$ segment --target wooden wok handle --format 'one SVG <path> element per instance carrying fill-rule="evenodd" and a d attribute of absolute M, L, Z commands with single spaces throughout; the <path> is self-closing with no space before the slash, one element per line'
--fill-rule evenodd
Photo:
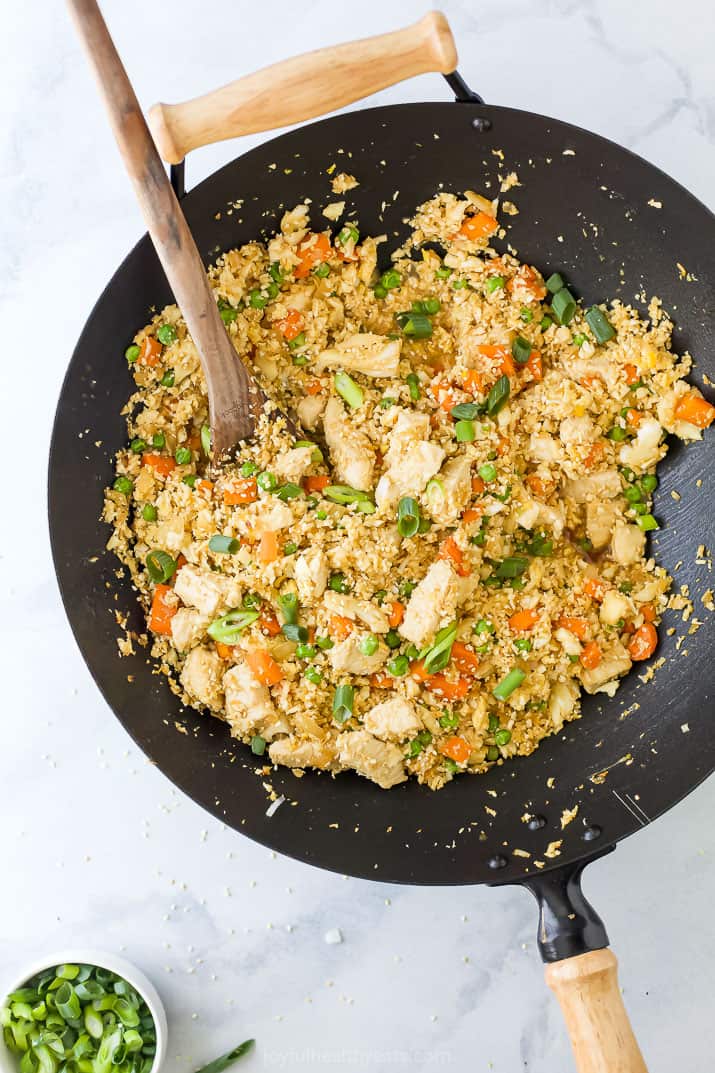
<path fill-rule="evenodd" d="M 110 122 L 155 248 L 200 356 L 207 381 L 211 419 L 213 448 L 217 455 L 253 434 L 255 409 L 262 401 L 259 386 L 251 379 L 233 347 L 222 321 L 199 253 L 155 147 L 137 100 L 95 0 L 68 0 L 68 5 L 102 94 Z"/>
<path fill-rule="evenodd" d="M 290 125 L 337 109 L 405 79 L 427 72 L 451 73 L 457 66 L 457 53 L 449 25 L 443 13 L 432 11 L 413 25 L 391 33 L 310 52 L 267 67 L 210 93 L 179 104 L 156 104 L 149 110 L 149 124 L 162 157 L 169 163 L 178 164 L 190 150 L 222 140 Z"/>
<path fill-rule="evenodd" d="M 617 971 L 617 959 L 609 948 L 589 952 L 549 964 L 545 968 L 546 982 L 556 995 L 561 1007 L 570 1037 L 578 1073 L 648 1073 L 624 1006 L 618 984 Z"/>

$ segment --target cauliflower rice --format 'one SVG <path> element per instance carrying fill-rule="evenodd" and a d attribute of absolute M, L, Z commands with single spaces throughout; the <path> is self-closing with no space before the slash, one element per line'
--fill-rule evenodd
<path fill-rule="evenodd" d="M 215 472 L 209 456 L 207 399 L 199 358 L 176 306 L 167 307 L 139 332 L 127 353 L 138 389 L 125 408 L 130 443 L 117 457 L 117 481 L 106 492 L 105 520 L 114 528 L 108 546 L 129 569 L 148 617 L 152 653 L 184 701 L 229 722 L 231 733 L 279 766 L 356 771 L 386 789 L 412 776 L 436 790 L 461 772 L 478 773 L 515 755 L 524 755 L 579 714 L 580 691 L 613 693 L 634 662 L 651 656 L 670 580 L 645 549 L 657 464 L 667 451 L 665 432 L 694 441 L 715 417 L 715 411 L 686 380 L 692 361 L 670 351 L 671 323 L 654 299 L 646 322 L 629 306 L 572 308 L 567 285 L 490 248 L 498 227 L 495 204 L 469 191 L 461 197 L 442 193 L 417 209 L 409 242 L 392 254 L 392 268 L 377 272 L 378 238 L 362 237 L 351 222 L 336 233 L 311 231 L 306 204 L 289 211 L 267 246 L 254 241 L 223 256 L 208 274 L 235 349 L 249 359 L 269 395 L 315 439 L 294 443 L 280 419 L 264 414 L 255 442 L 240 445 L 235 461 Z"/>

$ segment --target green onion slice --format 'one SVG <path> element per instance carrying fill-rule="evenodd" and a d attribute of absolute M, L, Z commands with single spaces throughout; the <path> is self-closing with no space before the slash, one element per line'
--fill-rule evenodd
<path fill-rule="evenodd" d="M 278 598 L 278 604 L 281 611 L 287 624 L 297 624 L 298 616 L 298 598 L 295 593 L 289 592 L 282 595 Z"/>
<path fill-rule="evenodd" d="M 253 1039 L 249 1039 L 221 1057 L 214 1060 L 197 1071 L 197 1073 L 222 1073 L 233 1063 L 248 1053 L 252 1048 L 255 1042 Z"/>
<path fill-rule="evenodd" d="M 156 583 L 165 583 L 173 576 L 176 571 L 177 565 L 176 561 L 164 550 L 156 549 L 148 553 L 145 562 L 147 570 L 152 581 Z"/>
<path fill-rule="evenodd" d="M 372 497 L 369 493 L 344 485 L 328 485 L 323 490 L 323 496 L 332 501 L 343 505 L 367 503 L 373 505 Z"/>
<path fill-rule="evenodd" d="M 495 571 L 496 578 L 504 579 L 520 577 L 524 573 L 528 567 L 528 559 L 520 557 L 507 557 L 498 565 Z"/>
<path fill-rule="evenodd" d="M 424 339 L 429 338 L 432 334 L 432 323 L 428 315 L 422 312 L 410 312 L 406 313 L 398 314 L 396 318 L 402 331 L 403 335 L 417 339 Z"/>
<path fill-rule="evenodd" d="M 340 371 L 334 375 L 334 385 L 336 390 L 341 396 L 351 409 L 358 409 L 364 403 L 364 393 L 361 387 L 344 371 Z"/>
<path fill-rule="evenodd" d="M 406 378 L 406 382 L 409 388 L 411 400 L 414 401 L 418 401 L 421 396 L 421 391 L 419 377 L 414 373 L 410 373 Z"/>
<path fill-rule="evenodd" d="M 493 694 L 497 699 L 506 701 L 511 695 L 523 682 L 526 677 L 526 672 L 518 667 L 513 667 L 493 689 Z"/>
<path fill-rule="evenodd" d="M 285 623 L 282 627 L 283 634 L 287 639 L 297 643 L 303 643 L 307 642 L 309 635 L 308 628 L 293 623 Z"/>
<path fill-rule="evenodd" d="M 566 287 L 563 287 L 553 295 L 551 308 L 552 312 L 559 324 L 564 325 L 568 325 L 573 318 L 576 312 L 576 301 L 571 293 Z"/>
<path fill-rule="evenodd" d="M 298 485 L 288 481 L 287 483 L 278 488 L 275 492 L 277 498 L 283 501 L 287 501 L 299 497 L 303 494 L 303 489 Z"/>
<path fill-rule="evenodd" d="M 404 538 L 410 538 L 416 535 L 419 529 L 420 515 L 419 505 L 415 499 L 411 497 L 404 497 L 399 501 L 398 508 L 398 519 L 397 526 L 399 534 Z"/>
<path fill-rule="evenodd" d="M 334 718 L 339 722 L 344 722 L 352 715 L 354 703 L 354 689 L 352 685 L 346 684 L 341 684 L 336 688 L 333 699 L 332 710 Z"/>
<path fill-rule="evenodd" d="M 487 413 L 491 416 L 495 416 L 503 407 L 509 398 L 510 392 L 510 383 L 507 374 L 502 374 L 491 389 L 487 397 Z"/>
<path fill-rule="evenodd" d="M 222 554 L 236 554 L 240 547 L 240 542 L 238 539 L 225 535 L 216 534 L 210 538 L 208 547 L 210 551 Z"/>
<path fill-rule="evenodd" d="M 456 621 L 441 629 L 436 635 L 433 644 L 422 651 L 419 658 L 424 661 L 424 669 L 429 674 L 433 674 L 444 669 L 450 661 L 453 644 L 456 638 L 457 630 L 457 623 Z"/>
<path fill-rule="evenodd" d="M 521 336 L 516 336 L 512 343 L 511 351 L 515 361 L 519 364 L 527 364 L 532 351 L 531 344 Z"/>
<path fill-rule="evenodd" d="M 607 342 L 615 336 L 616 332 L 613 326 L 603 312 L 598 306 L 594 305 L 587 310 L 585 314 L 585 318 L 594 336 L 599 344 L 603 344 Z"/>
<path fill-rule="evenodd" d="M 206 456 L 209 456 L 211 451 L 211 431 L 209 425 L 203 425 L 200 434 L 202 448 Z"/>
<path fill-rule="evenodd" d="M 260 612 L 253 610 L 233 609 L 225 615 L 214 621 L 207 627 L 207 632 L 212 639 L 224 644 L 231 645 L 237 642 L 242 631 L 258 619 Z"/>
<path fill-rule="evenodd" d="M 545 284 L 547 289 L 550 293 L 555 294 L 565 288 L 565 282 L 559 273 L 555 272 L 546 279 Z"/>
<path fill-rule="evenodd" d="M 474 442 L 476 438 L 476 427 L 474 421 L 470 420 L 458 420 L 454 427 L 456 442 Z"/>
<path fill-rule="evenodd" d="M 456 405 L 451 409 L 450 414 L 455 420 L 474 420 L 482 412 L 480 405 L 473 403 L 461 403 Z"/>

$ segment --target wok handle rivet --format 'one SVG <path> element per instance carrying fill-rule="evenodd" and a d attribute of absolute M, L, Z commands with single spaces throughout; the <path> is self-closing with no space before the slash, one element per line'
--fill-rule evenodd
<path fill-rule="evenodd" d="M 589 842 L 595 840 L 601 836 L 602 832 L 602 828 L 595 824 L 586 827 L 584 831 L 582 837 L 583 840 Z"/>
<path fill-rule="evenodd" d="M 484 133 L 490 130 L 492 126 L 491 120 L 483 116 L 479 116 L 472 119 L 472 125 L 475 130 L 480 133 Z"/>
<path fill-rule="evenodd" d="M 490 869 L 497 870 L 506 867 L 508 860 L 503 856 L 498 854 L 491 857 L 487 862 Z"/>
<path fill-rule="evenodd" d="M 530 831 L 537 831 L 546 826 L 546 818 L 540 815 L 534 815 L 528 822 L 527 826 Z"/>

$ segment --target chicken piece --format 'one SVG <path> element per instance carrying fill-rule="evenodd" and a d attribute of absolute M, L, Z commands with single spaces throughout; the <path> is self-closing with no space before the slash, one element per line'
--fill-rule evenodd
<path fill-rule="evenodd" d="M 586 415 L 580 416 L 572 416 L 564 418 L 560 423 L 559 434 L 562 443 L 569 445 L 591 443 L 594 439 L 596 435 L 596 429 L 591 419 Z"/>
<path fill-rule="evenodd" d="M 565 480 L 563 484 L 564 495 L 578 503 L 585 503 L 592 498 L 600 499 L 607 498 L 613 498 L 621 494 L 622 484 L 618 471 L 614 468 L 602 471 L 586 476 Z"/>
<path fill-rule="evenodd" d="M 277 739 L 269 745 L 268 752 L 270 759 L 274 764 L 297 768 L 311 767 L 326 770 L 335 769 L 335 748 L 329 740 L 300 740 L 289 736 Z"/>
<path fill-rule="evenodd" d="M 422 721 L 417 714 L 414 704 L 402 697 L 397 696 L 376 705 L 365 713 L 363 720 L 364 729 L 376 737 L 384 741 L 403 741 L 416 735 L 422 728 Z"/>
<path fill-rule="evenodd" d="M 565 513 L 562 505 L 553 506 L 527 496 L 516 517 L 517 523 L 523 528 L 530 530 L 537 526 L 544 526 L 552 530 L 555 537 L 560 537 L 563 531 L 565 523 Z"/>
<path fill-rule="evenodd" d="M 661 443 L 663 429 L 660 423 L 653 418 L 645 418 L 638 427 L 635 439 L 629 443 L 624 443 L 619 452 L 619 459 L 623 466 L 627 466 L 639 473 L 654 467 L 666 452 L 666 445 Z"/>
<path fill-rule="evenodd" d="M 384 743 L 364 730 L 342 732 L 336 739 L 339 763 L 345 768 L 349 768 L 378 784 L 382 789 L 387 789 L 406 780 L 407 776 L 404 765 L 403 751 L 396 745 Z"/>
<path fill-rule="evenodd" d="M 199 641 L 204 635 L 211 618 L 194 609 L 186 608 L 179 608 L 171 619 L 171 631 L 173 643 L 180 653 L 186 651 Z"/>
<path fill-rule="evenodd" d="M 310 548 L 297 557 L 294 568 L 294 575 L 301 603 L 312 603 L 319 599 L 325 591 L 329 575 L 329 565 L 325 553 L 319 548 Z"/>
<path fill-rule="evenodd" d="M 633 564 L 641 559 L 644 553 L 646 538 L 645 533 L 639 529 L 636 525 L 627 523 L 623 521 L 617 521 L 614 528 L 611 547 L 613 556 L 616 561 L 623 565 Z"/>
<path fill-rule="evenodd" d="M 347 421 L 344 407 L 337 398 L 331 397 L 328 401 L 323 418 L 324 435 L 336 473 L 340 481 L 358 490 L 367 491 L 372 488 L 375 456 L 369 440 L 366 435 L 353 427 Z"/>
<path fill-rule="evenodd" d="M 302 427 L 307 430 L 314 430 L 325 407 L 325 397 L 317 393 L 317 395 L 307 395 L 299 402 L 296 409 L 298 418 Z"/>
<path fill-rule="evenodd" d="M 566 682 L 557 682 L 551 692 L 547 706 L 547 711 L 554 727 L 557 732 L 561 729 L 564 723 L 573 710 L 577 702 L 579 694 L 578 685 L 572 681 Z"/>
<path fill-rule="evenodd" d="M 307 232 L 309 221 L 309 212 L 307 204 L 299 204 L 291 210 L 284 213 L 280 223 L 280 229 L 286 240 L 292 244 L 296 244 L 301 241 Z"/>
<path fill-rule="evenodd" d="M 175 574 L 174 591 L 184 604 L 194 608 L 209 618 L 214 617 L 222 607 L 233 607 L 239 605 L 242 595 L 241 586 L 233 579 L 215 573 L 207 569 L 203 570 L 191 564 L 187 564 Z"/>
<path fill-rule="evenodd" d="M 623 594 L 614 589 L 609 589 L 605 594 L 599 610 L 599 615 L 600 619 L 604 624 L 613 626 L 621 620 L 624 620 L 632 615 L 634 610 L 633 606 L 630 600 Z"/>
<path fill-rule="evenodd" d="M 214 650 L 203 647 L 195 647 L 188 653 L 180 675 L 180 683 L 192 699 L 214 711 L 219 712 L 223 709 L 222 679 L 224 666 L 223 662 Z"/>
<path fill-rule="evenodd" d="M 327 653 L 330 664 L 334 672 L 366 676 L 376 672 L 383 666 L 389 655 L 389 650 L 386 645 L 379 645 L 376 651 L 370 655 L 365 655 L 360 649 L 360 636 L 353 633 L 344 640 L 337 643 Z"/>
<path fill-rule="evenodd" d="M 358 372 L 366 376 L 377 378 L 395 377 L 398 373 L 402 339 L 389 340 L 384 336 L 372 333 L 357 333 L 347 337 L 331 348 L 323 350 L 317 357 L 315 363 L 316 369 L 339 368 Z"/>
<path fill-rule="evenodd" d="M 274 474 L 283 481 L 298 483 L 310 467 L 312 463 L 312 456 L 315 449 L 312 445 L 302 447 L 295 447 L 284 452 L 277 457 L 272 467 Z"/>
<path fill-rule="evenodd" d="M 616 654 L 602 659 L 601 663 L 595 668 L 590 670 L 584 669 L 581 673 L 581 679 L 583 686 L 587 693 L 591 694 L 603 692 L 612 697 L 618 686 L 618 680 L 631 669 L 632 662 L 623 646 L 618 645 L 623 654 Z"/>
<path fill-rule="evenodd" d="M 440 559 L 431 565 L 427 573 L 413 591 L 406 609 L 403 621 L 398 628 L 400 634 L 419 648 L 423 648 L 441 626 L 454 618 L 459 594 L 457 576 L 447 561 Z"/>
<path fill-rule="evenodd" d="M 561 457 L 561 444 L 556 438 L 545 433 L 532 433 L 530 437 L 528 452 L 529 460 L 539 462 L 555 462 Z"/>
<path fill-rule="evenodd" d="M 565 653 L 570 656 L 579 656 L 581 652 L 581 644 L 578 638 L 569 630 L 563 627 L 559 627 L 554 633 L 554 637 L 562 647 Z"/>
<path fill-rule="evenodd" d="M 292 510 L 288 504 L 277 498 L 273 498 L 256 502 L 244 516 L 253 517 L 253 527 L 257 533 L 268 531 L 276 531 L 292 527 L 295 523 L 295 518 Z"/>
<path fill-rule="evenodd" d="M 225 673 L 223 680 L 227 719 L 237 737 L 244 737 L 250 734 L 259 734 L 267 740 L 271 740 L 276 734 L 289 732 L 291 728 L 285 716 L 277 711 L 267 687 L 257 682 L 247 663 L 241 661 Z"/>
<path fill-rule="evenodd" d="M 445 455 L 443 448 L 428 441 L 420 441 L 408 447 L 396 462 L 380 478 L 375 490 L 375 503 L 386 510 L 392 508 L 399 499 L 405 496 L 416 496 L 420 494 L 428 482 L 439 470 Z"/>
<path fill-rule="evenodd" d="M 396 463 L 408 447 L 422 440 L 428 440 L 430 432 L 429 415 L 418 411 L 395 407 L 387 412 L 393 424 L 389 437 L 389 445 L 384 458 L 386 470 Z"/>
<path fill-rule="evenodd" d="M 616 522 L 620 515 L 617 505 L 613 500 L 595 499 L 588 501 L 586 508 L 586 528 L 587 536 L 591 541 L 595 550 L 599 551 L 608 545 Z"/>
<path fill-rule="evenodd" d="M 387 633 L 390 627 L 387 614 L 379 607 L 370 601 L 338 593 L 331 590 L 324 594 L 323 605 L 329 614 L 334 614 L 361 621 L 372 631 L 379 634 Z"/>
<path fill-rule="evenodd" d="M 455 521 L 466 507 L 471 497 L 471 467 L 469 459 L 462 455 L 452 459 L 444 465 L 430 487 L 423 495 L 423 501 L 433 519 L 445 524 Z"/>

